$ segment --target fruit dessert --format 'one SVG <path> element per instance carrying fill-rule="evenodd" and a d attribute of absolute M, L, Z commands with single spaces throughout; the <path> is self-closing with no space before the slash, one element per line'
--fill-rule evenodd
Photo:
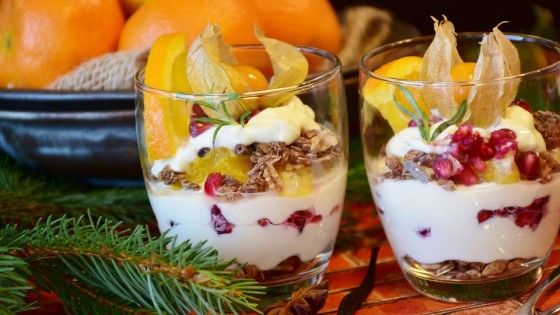
<path fill-rule="evenodd" d="M 457 51 L 453 23 L 445 20 L 435 23 L 436 34 L 423 56 L 402 57 L 381 65 L 363 86 L 364 110 L 363 138 L 368 164 L 368 174 L 376 206 L 389 241 L 404 273 L 416 288 L 431 292 L 435 297 L 449 299 L 460 290 L 442 292 L 440 283 L 465 281 L 480 282 L 515 276 L 542 265 L 555 241 L 560 221 L 560 115 L 549 111 L 533 110 L 531 103 L 518 97 L 518 86 L 521 80 L 496 80 L 521 74 L 520 58 L 517 49 L 497 27 L 482 38 L 477 62 L 464 62 Z M 447 82 L 439 86 L 429 83 L 405 86 L 376 79 L 375 75 L 426 82 Z M 488 84 L 453 84 L 453 81 L 484 81 Z M 486 295 L 476 299 L 492 299 L 497 295 Z M 540 270 L 527 277 L 539 278 Z M 382 133 L 383 125 L 392 132 Z"/>
<path fill-rule="evenodd" d="M 305 56 L 292 45 L 256 34 L 270 59 L 272 76 L 270 81 L 255 67 L 237 64 L 232 48 L 224 43 L 217 25 L 210 25 L 186 51 L 184 34 L 163 35 L 155 43 L 148 58 L 145 75 L 145 86 L 181 92 L 178 98 L 170 99 L 144 89 L 142 96 L 144 124 L 138 128 L 145 142 L 144 169 L 148 194 L 160 230 L 177 237 L 177 241 L 203 242 L 218 251 L 219 257 L 225 260 L 235 259 L 244 266 L 244 274 L 265 284 L 281 283 L 290 277 L 308 278 L 322 272 L 332 251 L 339 226 L 346 181 L 346 159 L 340 135 L 316 121 L 314 110 L 295 93 L 310 90 L 287 88 L 301 84 L 307 77 L 309 64 Z M 276 89 L 277 93 L 267 93 L 271 89 Z"/>

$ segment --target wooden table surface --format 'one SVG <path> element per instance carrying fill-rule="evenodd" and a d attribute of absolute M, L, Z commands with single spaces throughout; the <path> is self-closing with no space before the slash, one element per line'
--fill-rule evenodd
<path fill-rule="evenodd" d="M 386 240 L 379 220 L 375 213 L 373 205 L 354 207 L 346 210 L 355 218 L 359 218 L 359 222 L 354 225 L 343 223 L 339 237 L 346 238 L 350 235 L 354 235 L 354 244 L 341 245 L 336 248 L 324 278 L 329 281 L 329 293 L 326 303 L 318 314 L 337 314 L 338 306 L 345 295 L 358 286 L 365 276 L 372 248 L 376 245 L 380 248 L 377 259 L 375 287 L 356 314 L 390 314 L 394 315 L 403 314 L 409 315 L 422 314 L 458 314 L 462 315 L 489 314 L 503 315 L 516 313 L 528 296 L 528 293 L 518 297 L 498 302 L 476 304 L 472 303 L 454 303 L 440 301 L 422 296 L 409 285 L 405 279 Z M 539 305 L 543 310 L 560 302 L 560 284 L 552 288 L 540 301 Z M 543 279 L 560 263 L 560 235 L 556 242 L 546 267 Z"/>

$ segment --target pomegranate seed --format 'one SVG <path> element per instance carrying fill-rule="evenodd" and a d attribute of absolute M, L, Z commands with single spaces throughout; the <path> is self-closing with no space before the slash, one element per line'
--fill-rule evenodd
<path fill-rule="evenodd" d="M 234 227 L 233 223 L 228 222 L 221 212 L 221 210 L 217 205 L 213 205 L 210 212 L 211 214 L 211 223 L 215 231 L 219 234 L 226 234 L 231 233 Z"/>
<path fill-rule="evenodd" d="M 516 134 L 511 129 L 503 128 L 499 129 L 492 132 L 488 141 L 490 145 L 498 145 L 504 142 L 505 141 L 515 140 L 516 138 Z"/>
<path fill-rule="evenodd" d="M 261 112 L 259 109 L 255 109 L 251 111 L 251 114 L 244 119 L 244 124 L 246 124 L 254 117 Z"/>
<path fill-rule="evenodd" d="M 431 232 L 431 228 L 424 228 L 420 230 L 419 229 L 418 234 L 424 238 L 428 237 L 429 235 L 430 237 Z"/>
<path fill-rule="evenodd" d="M 285 224 L 297 228 L 301 232 L 302 232 L 307 223 L 316 223 L 322 220 L 322 215 L 314 215 L 311 211 L 307 210 L 298 210 L 293 213 L 286 219 Z"/>
<path fill-rule="evenodd" d="M 477 215 L 478 222 L 480 223 L 484 222 L 489 219 L 493 217 L 495 211 L 483 209 L 485 210 L 480 210 Z"/>
<path fill-rule="evenodd" d="M 415 120 L 413 119 L 411 119 L 408 123 L 408 125 L 406 126 L 411 127 L 417 127 L 417 124 Z"/>
<path fill-rule="evenodd" d="M 463 170 L 458 174 L 453 177 L 456 179 L 462 184 L 466 186 L 471 186 L 477 184 L 479 181 L 478 177 L 471 167 L 467 165 L 463 165 Z"/>
<path fill-rule="evenodd" d="M 463 139 L 472 135 L 472 130 L 473 126 L 471 124 L 467 123 L 463 123 L 458 127 L 457 131 L 453 134 L 452 141 L 455 142 L 459 142 Z"/>
<path fill-rule="evenodd" d="M 440 178 L 444 179 L 448 179 L 453 175 L 452 173 L 453 167 L 452 162 L 450 159 L 446 158 L 437 158 L 433 163 L 432 168 L 437 176 Z"/>
<path fill-rule="evenodd" d="M 263 227 L 267 226 L 270 222 L 269 220 L 265 218 L 262 218 L 257 221 L 257 222 L 259 225 L 259 226 Z"/>
<path fill-rule="evenodd" d="M 216 172 L 209 174 L 204 184 L 204 191 L 207 196 L 214 197 L 215 195 L 217 190 L 221 183 L 221 173 L 217 172 Z"/>
<path fill-rule="evenodd" d="M 456 142 L 451 142 L 448 147 L 448 152 L 459 161 L 464 162 L 467 160 L 467 156 L 465 152 L 462 149 L 461 151 L 460 145 Z"/>
<path fill-rule="evenodd" d="M 535 152 L 531 151 L 523 152 L 516 154 L 515 161 L 520 173 L 525 176 L 529 180 L 533 180 L 539 178 L 540 165 L 540 161 L 538 156 Z"/>
<path fill-rule="evenodd" d="M 532 113 L 532 106 L 524 99 L 516 99 L 510 104 L 512 105 L 516 105 L 522 108 L 531 113 Z"/>
<path fill-rule="evenodd" d="M 476 152 L 481 145 L 483 141 L 483 140 L 479 133 L 477 132 L 473 132 L 467 136 L 464 137 L 458 141 L 460 147 L 463 151 L 471 153 L 472 152 Z"/>
<path fill-rule="evenodd" d="M 478 156 L 470 156 L 469 159 L 469 163 L 481 172 L 484 172 L 486 168 L 486 165 L 482 159 Z"/>
<path fill-rule="evenodd" d="M 196 137 L 204 132 L 211 127 L 212 127 L 212 124 L 207 122 L 201 122 L 196 119 L 202 117 L 207 117 L 206 113 L 203 110 L 198 104 L 194 104 L 192 108 L 192 113 L 190 118 L 189 131 L 192 137 Z"/>
<path fill-rule="evenodd" d="M 508 152 L 517 150 L 516 134 L 512 130 L 505 128 L 499 129 L 492 132 L 489 139 L 488 143 L 494 147 L 495 153 L 495 157 L 499 159 L 503 158 Z"/>
<path fill-rule="evenodd" d="M 495 152 L 494 148 L 487 143 L 483 142 L 482 142 L 478 149 L 476 153 L 483 161 L 487 161 L 491 159 L 495 156 Z"/>

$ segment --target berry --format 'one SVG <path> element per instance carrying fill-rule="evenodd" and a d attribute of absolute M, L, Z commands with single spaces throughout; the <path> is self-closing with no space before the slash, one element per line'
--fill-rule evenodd
<path fill-rule="evenodd" d="M 449 179 L 453 174 L 452 175 L 453 167 L 452 162 L 450 159 L 446 158 L 437 158 L 433 163 L 432 168 L 437 176 L 440 178 L 445 179 Z"/>
<path fill-rule="evenodd" d="M 210 210 L 211 214 L 211 224 L 216 232 L 219 234 L 227 234 L 231 233 L 234 227 L 234 225 L 228 222 L 221 212 L 221 210 L 217 205 L 213 205 Z"/>
<path fill-rule="evenodd" d="M 478 212 L 477 217 L 478 222 L 481 223 L 495 216 L 504 217 L 512 217 L 516 225 L 521 228 L 528 226 L 532 230 L 536 229 L 546 211 L 550 196 L 546 196 L 534 200 L 530 205 L 522 207 L 512 206 L 502 208 L 493 210 L 483 209 Z"/>
<path fill-rule="evenodd" d="M 204 184 L 204 191 L 207 196 L 214 197 L 219 186 L 220 186 L 221 182 L 221 173 L 216 172 L 214 173 L 210 173 L 207 178 Z"/>
<path fill-rule="evenodd" d="M 431 232 L 431 228 L 427 227 L 429 228 L 424 228 L 418 231 L 418 233 L 421 237 L 425 238 L 429 236 L 430 236 Z"/>
<path fill-rule="evenodd" d="M 460 183 L 466 186 L 471 186 L 477 184 L 479 181 L 477 174 L 475 173 L 469 165 L 463 165 L 464 168 L 461 172 L 454 176 L 454 179 L 458 180 Z"/>
<path fill-rule="evenodd" d="M 532 106 L 524 99 L 516 99 L 510 104 L 512 105 L 516 105 L 522 108 L 531 113 L 532 113 Z"/>
<path fill-rule="evenodd" d="M 540 165 L 540 161 L 538 156 L 535 152 L 531 151 L 523 152 L 516 154 L 515 161 L 520 173 L 525 176 L 526 179 L 530 180 L 534 180 L 539 177 Z"/>
<path fill-rule="evenodd" d="M 263 218 L 259 219 L 257 222 L 261 227 L 265 227 L 269 224 L 278 225 L 282 224 L 296 228 L 300 232 L 302 232 L 304 228 L 307 224 L 320 222 L 322 220 L 322 216 L 313 214 L 313 212 L 309 210 L 297 210 L 290 215 L 283 223 L 279 224 L 275 224 L 271 223 L 269 219 Z"/>
<path fill-rule="evenodd" d="M 477 215 L 477 219 L 479 223 L 485 222 L 487 220 L 493 217 L 494 216 L 494 212 L 495 211 L 483 209 L 485 210 L 480 210 Z"/>
<path fill-rule="evenodd" d="M 515 152 L 517 149 L 516 134 L 512 130 L 505 128 L 504 128 L 493 131 L 491 134 L 488 143 L 494 147 L 495 153 L 495 158 L 499 159 L 503 158 L 507 153 L 511 151 Z"/>
<path fill-rule="evenodd" d="M 202 122 L 198 121 L 198 118 L 205 117 L 207 117 L 206 113 L 203 110 L 198 104 L 194 104 L 192 108 L 192 114 L 190 118 L 189 131 L 192 137 L 194 138 L 201 134 L 211 127 L 212 127 L 212 124 L 208 122 Z"/>

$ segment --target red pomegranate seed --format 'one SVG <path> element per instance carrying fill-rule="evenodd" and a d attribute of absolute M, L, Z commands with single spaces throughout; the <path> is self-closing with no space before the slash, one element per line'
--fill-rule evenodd
<path fill-rule="evenodd" d="M 424 238 L 428 237 L 429 235 L 430 237 L 431 232 L 431 228 L 424 228 L 420 230 L 419 229 L 418 234 Z"/>
<path fill-rule="evenodd" d="M 202 122 L 198 121 L 198 118 L 205 117 L 207 117 L 206 113 L 203 110 L 198 104 L 194 104 L 192 108 L 192 113 L 190 118 L 189 129 L 190 135 L 194 138 L 201 134 L 211 127 L 212 127 L 212 124 L 207 122 Z"/>
<path fill-rule="evenodd" d="M 516 154 L 515 161 L 520 173 L 525 176 L 529 180 L 534 180 L 539 177 L 540 165 L 540 161 L 538 156 L 535 152 L 531 151 L 523 152 Z"/>
<path fill-rule="evenodd" d="M 482 159 L 478 156 L 469 156 L 469 163 L 481 172 L 484 172 L 486 168 L 486 165 Z"/>
<path fill-rule="evenodd" d="M 458 127 L 457 131 L 453 134 L 452 139 L 453 142 L 459 142 L 463 139 L 472 135 L 472 131 L 473 127 L 471 124 L 467 123 L 463 123 Z"/>
<path fill-rule="evenodd" d="M 216 191 L 220 185 L 221 183 L 221 173 L 217 172 L 216 172 L 209 174 L 204 184 L 204 191 L 207 196 L 214 197 L 216 193 Z"/>
<path fill-rule="evenodd" d="M 478 222 L 481 223 L 493 217 L 495 211 L 483 209 L 485 210 L 480 210 L 477 215 Z"/>
<path fill-rule="evenodd" d="M 211 217 L 211 223 L 215 231 L 219 234 L 226 234 L 231 233 L 234 227 L 233 223 L 228 222 L 221 212 L 221 210 L 217 205 L 213 205 L 210 211 Z"/>
<path fill-rule="evenodd" d="M 515 140 L 516 138 L 516 134 L 510 129 L 504 128 L 493 131 L 491 134 L 488 143 L 491 145 L 498 145 L 506 141 Z"/>
<path fill-rule="evenodd" d="M 445 179 L 449 179 L 453 174 L 452 175 L 453 167 L 452 162 L 450 159 L 446 158 L 437 158 L 433 163 L 432 168 L 437 176 L 440 178 Z"/>
<path fill-rule="evenodd" d="M 417 127 L 417 124 L 415 120 L 413 119 L 411 119 L 408 123 L 408 125 L 406 126 L 411 127 Z"/>
<path fill-rule="evenodd" d="M 453 177 L 456 179 L 462 184 L 466 186 L 471 186 L 477 184 L 479 181 L 478 177 L 471 167 L 467 165 L 463 165 L 463 170 L 458 174 Z"/>
<path fill-rule="evenodd" d="M 476 152 L 476 155 L 482 159 L 483 161 L 487 161 L 491 159 L 495 156 L 495 151 L 493 147 L 487 143 L 483 141 Z"/>
<path fill-rule="evenodd" d="M 516 105 L 522 108 L 531 113 L 532 113 L 532 106 L 524 99 L 516 99 L 510 104 L 512 105 Z"/>

